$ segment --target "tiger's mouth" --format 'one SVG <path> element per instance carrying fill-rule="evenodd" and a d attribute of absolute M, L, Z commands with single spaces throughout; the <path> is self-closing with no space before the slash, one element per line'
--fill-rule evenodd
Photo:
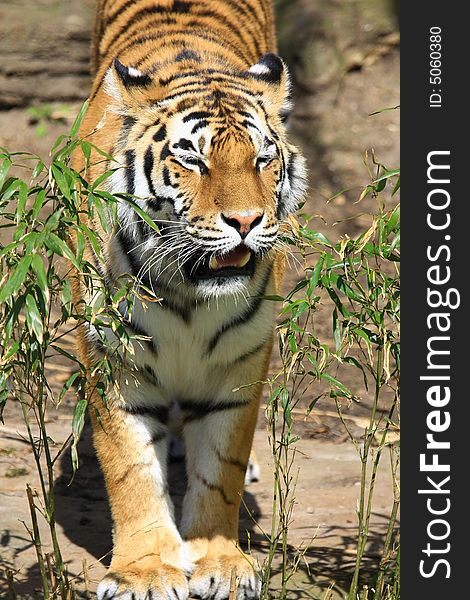
<path fill-rule="evenodd" d="M 227 253 L 223 254 L 207 255 L 201 254 L 192 258 L 185 266 L 188 277 L 193 280 L 249 276 L 253 275 L 255 264 L 255 255 L 247 246 L 241 244 Z"/>

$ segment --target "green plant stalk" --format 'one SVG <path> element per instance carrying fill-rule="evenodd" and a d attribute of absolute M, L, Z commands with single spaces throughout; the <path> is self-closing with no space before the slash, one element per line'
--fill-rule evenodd
<path fill-rule="evenodd" d="M 34 504 L 34 500 L 31 488 L 27 484 L 27 494 L 33 529 L 33 541 L 36 551 L 41 578 L 42 586 L 44 594 L 44 600 L 48 600 L 50 597 L 49 585 L 47 577 L 47 574 L 42 553 L 42 544 L 36 514 L 36 509 Z"/>
<path fill-rule="evenodd" d="M 284 486 L 280 486 L 279 492 L 281 500 L 280 513 L 280 518 L 282 541 L 282 567 L 281 590 L 281 598 L 285 598 L 287 590 L 287 582 L 289 578 L 287 573 L 288 567 L 288 547 L 287 543 L 288 533 L 288 510 L 285 505 L 287 501 L 289 493 L 289 486 L 286 480 L 290 468 L 287 466 L 287 471 Z M 288 451 L 289 445 L 285 441 L 286 420 L 284 410 L 283 413 L 281 439 L 281 443 L 279 447 L 279 465 L 281 465 L 281 459 L 283 453 L 286 465 L 288 461 Z"/>
<path fill-rule="evenodd" d="M 389 554 L 397 517 L 400 502 L 396 499 L 393 504 L 389 520 L 383 552 L 375 587 L 374 600 L 381 600 L 385 577 L 387 563 L 389 559 Z"/>
<path fill-rule="evenodd" d="M 392 466 L 392 473 L 394 492 L 394 500 L 390 514 L 386 536 L 382 553 L 382 557 L 379 568 L 375 589 L 374 600 L 381 600 L 385 577 L 387 563 L 389 559 L 391 546 L 397 518 L 400 501 L 397 490 L 396 479 L 396 475 Z M 392 409 L 396 406 L 396 397 L 394 403 Z M 389 416 L 391 417 L 393 411 L 391 410 Z"/>
<path fill-rule="evenodd" d="M 378 451 L 373 464 L 373 468 L 370 480 L 367 502 L 367 508 L 365 505 L 367 464 L 371 446 L 376 428 L 375 417 L 382 385 L 382 374 L 383 350 L 380 346 L 377 351 L 377 357 L 375 373 L 375 389 L 374 398 L 368 430 L 366 436 L 361 454 L 361 485 L 358 516 L 359 520 L 358 547 L 354 572 L 348 597 L 349 600 L 356 600 L 357 594 L 360 570 L 365 549 L 368 538 L 370 517 L 372 506 L 372 500 L 377 469 L 380 458 L 381 452 Z M 388 420 L 386 427 L 390 426 Z M 386 436 L 386 429 L 383 435 Z"/>
<path fill-rule="evenodd" d="M 55 564 L 59 577 L 61 593 L 61 598 L 65 599 L 70 586 L 66 574 L 55 527 L 54 484 L 53 462 L 50 451 L 46 426 L 44 416 L 45 409 L 44 400 L 45 391 L 42 373 L 34 376 L 40 380 L 36 382 L 36 390 L 31 395 L 35 409 L 35 415 L 36 421 L 39 427 L 40 437 L 40 441 L 39 450 L 36 444 L 32 433 L 25 407 L 25 402 L 22 396 L 22 387 L 20 383 L 19 387 L 20 401 L 31 447 L 32 448 L 45 506 L 45 517 L 49 527 L 54 552 Z M 44 451 L 47 470 L 47 485 L 44 476 L 41 461 L 41 449 Z M 43 367 L 45 363 L 45 350 L 42 346 L 41 353 L 40 362 Z M 46 592 L 49 593 L 49 587 Z"/>
<path fill-rule="evenodd" d="M 46 505 L 46 519 L 48 523 L 54 552 L 55 566 L 58 572 L 62 597 L 64 598 L 70 587 L 66 573 L 58 540 L 55 521 L 54 475 L 53 468 L 53 464 L 48 441 L 47 431 L 44 416 L 43 404 L 41 400 L 39 407 L 39 422 L 45 455 L 47 471 L 47 482 L 48 486 L 47 493 L 45 497 Z M 41 394 L 43 392 L 41 383 Z"/>
<path fill-rule="evenodd" d="M 278 481 L 278 472 L 275 467 L 273 481 L 273 495 L 272 506 L 271 529 L 269 541 L 269 550 L 267 562 L 265 565 L 264 580 L 265 584 L 263 590 L 263 598 L 268 600 L 269 583 L 271 576 L 272 566 L 277 545 L 276 534 L 277 497 Z M 272 438 L 271 448 L 274 462 L 276 466 L 275 447 L 275 438 L 276 434 L 275 429 L 275 420 L 272 402 L 269 408 L 269 417 L 268 422 L 271 429 L 271 440 Z"/>

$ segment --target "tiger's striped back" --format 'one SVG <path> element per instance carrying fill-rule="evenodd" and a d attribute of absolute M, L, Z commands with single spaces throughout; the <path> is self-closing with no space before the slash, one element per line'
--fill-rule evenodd
<path fill-rule="evenodd" d="M 257 62 L 262 55 L 268 52 L 276 52 L 273 12 L 271 2 L 264 0 L 117 0 L 99 0 L 92 52 L 92 70 L 102 75 L 117 56 L 125 64 L 129 64 L 143 71 L 156 69 L 159 64 L 169 63 L 174 70 L 174 64 L 186 60 L 197 60 L 197 49 L 201 50 L 206 58 L 211 54 L 217 64 L 224 60 L 229 65 L 243 69 Z"/>

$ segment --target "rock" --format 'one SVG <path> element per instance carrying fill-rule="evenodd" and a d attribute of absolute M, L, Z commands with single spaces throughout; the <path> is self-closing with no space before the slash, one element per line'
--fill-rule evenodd
<path fill-rule="evenodd" d="M 0 21 L 2 25 L 2 35 L 0 39 L 0 52 L 2 59 L 0 66 L 0 108 L 5 108 L 50 102 L 65 102 L 83 100 L 86 96 L 90 85 L 89 72 L 89 47 L 93 23 L 95 4 L 92 0 L 71 0 L 67 2 L 52 1 L 30 2 L 26 0 L 18 0 L 14 2 L 1 4 L 0 11 Z"/>

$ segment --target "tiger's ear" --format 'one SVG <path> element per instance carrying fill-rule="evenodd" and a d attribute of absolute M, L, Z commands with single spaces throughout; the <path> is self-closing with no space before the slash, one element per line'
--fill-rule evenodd
<path fill-rule="evenodd" d="M 247 73 L 255 80 L 265 84 L 263 92 L 263 96 L 276 107 L 280 115 L 283 120 L 290 112 L 292 107 L 291 98 L 291 85 L 290 78 L 287 67 L 284 62 L 278 55 L 271 53 L 267 53 L 260 58 L 259 62 L 250 67 Z"/>
<path fill-rule="evenodd" d="M 112 65 L 108 70 L 105 76 L 105 87 L 106 91 L 115 101 L 120 108 L 132 107 L 143 102 L 145 98 L 146 89 L 153 82 L 150 76 L 132 67 L 128 67 L 122 64 L 119 60 L 115 58 Z"/>

